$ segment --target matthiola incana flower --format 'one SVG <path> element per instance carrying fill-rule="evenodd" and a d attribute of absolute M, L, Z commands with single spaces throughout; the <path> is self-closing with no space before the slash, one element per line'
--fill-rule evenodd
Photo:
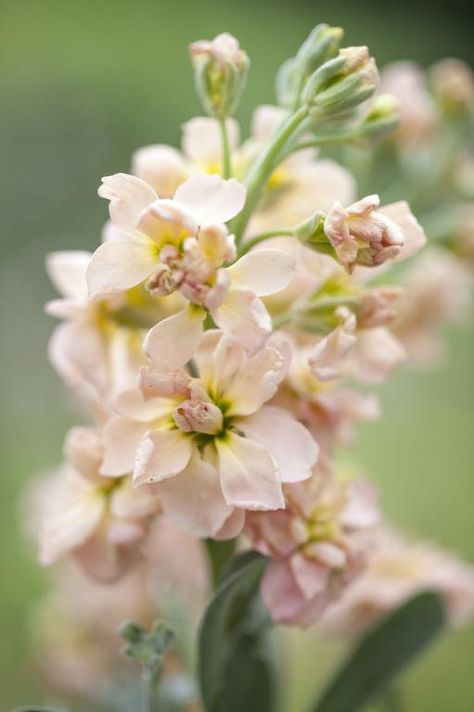
<path fill-rule="evenodd" d="M 246 531 L 255 549 L 272 558 L 262 580 L 261 592 L 264 602 L 275 620 L 304 627 L 314 623 L 360 572 L 366 563 L 368 543 L 363 533 L 375 525 L 379 518 L 375 492 L 364 480 L 356 480 L 347 482 L 333 478 L 331 474 L 317 470 L 306 483 L 288 485 L 285 489 L 286 509 L 280 512 L 252 513 L 247 514 Z"/>
<path fill-rule="evenodd" d="M 74 428 L 70 432 L 66 441 L 67 464 L 57 474 L 43 483 L 38 495 L 42 511 L 40 526 L 40 560 L 46 565 L 53 563 L 66 554 L 73 554 L 76 560 L 94 577 L 103 580 L 111 580 L 121 575 L 136 559 L 147 533 L 149 518 L 159 510 L 157 496 L 149 492 L 135 490 L 131 485 L 129 478 L 108 478 L 100 474 L 103 451 L 100 434 L 90 428 Z"/>
<path fill-rule="evenodd" d="M 142 370 L 141 387 L 147 401 L 132 393 L 125 394 L 116 404 L 120 414 L 112 418 L 105 427 L 105 457 L 101 472 L 110 475 L 120 475 L 133 468 L 135 484 L 155 483 L 164 509 L 179 522 L 202 535 L 216 535 L 234 509 L 276 509 L 283 507 L 282 482 L 306 480 L 317 457 L 318 447 L 308 431 L 286 410 L 265 404 L 275 393 L 285 373 L 284 355 L 272 345 L 267 345 L 249 357 L 235 338 L 216 331 L 208 331 L 203 337 L 193 359 L 198 377 L 191 377 L 185 370 L 161 371 L 159 366 Z"/>

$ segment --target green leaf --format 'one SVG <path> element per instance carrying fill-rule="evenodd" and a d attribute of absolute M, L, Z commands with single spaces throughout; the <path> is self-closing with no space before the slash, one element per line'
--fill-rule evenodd
<path fill-rule="evenodd" d="M 402 671 L 406 667 L 424 650 L 443 629 L 445 619 L 443 602 L 438 594 L 428 591 L 414 596 L 395 611 L 387 616 L 361 639 L 355 649 L 332 680 L 312 712 L 358 712 L 371 702 L 382 692 L 390 687 Z"/>
<path fill-rule="evenodd" d="M 206 712 L 271 712 L 275 705 L 272 657 L 268 639 L 271 622 L 259 598 L 259 585 L 267 562 L 266 558 L 255 552 L 246 552 L 234 557 L 226 568 L 220 585 L 209 605 L 202 622 L 199 635 L 199 674 L 202 697 Z"/>

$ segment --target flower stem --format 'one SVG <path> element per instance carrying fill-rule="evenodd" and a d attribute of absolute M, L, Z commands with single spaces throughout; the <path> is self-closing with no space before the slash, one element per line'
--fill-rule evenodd
<path fill-rule="evenodd" d="M 253 247 L 257 244 L 265 240 L 273 237 L 284 236 L 293 236 L 293 230 L 289 228 L 284 228 L 280 229 L 269 230 L 258 234 L 248 239 L 245 243 L 241 244 L 238 255 L 241 256 L 249 251 Z"/>
<path fill-rule="evenodd" d="M 247 193 L 246 202 L 241 212 L 230 222 L 229 227 L 231 231 L 235 236 L 238 244 L 245 230 L 252 213 L 259 201 L 262 189 L 275 166 L 275 162 L 287 142 L 307 116 L 309 107 L 303 106 L 287 118 L 276 133 L 273 139 L 261 153 L 251 168 L 246 179 Z"/>
<path fill-rule="evenodd" d="M 227 124 L 226 119 L 220 119 L 219 122 L 221 131 L 222 149 L 222 165 L 223 175 L 224 179 L 228 179 L 232 177 L 232 166 L 231 149 L 230 144 Z"/>
<path fill-rule="evenodd" d="M 150 670 L 146 669 L 142 671 L 141 682 L 141 712 L 156 712 L 155 704 L 156 700 L 155 691 L 156 685 L 156 681 Z"/>

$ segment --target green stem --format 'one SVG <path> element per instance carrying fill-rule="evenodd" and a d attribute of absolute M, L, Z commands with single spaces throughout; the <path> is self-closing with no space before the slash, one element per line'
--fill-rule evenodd
<path fill-rule="evenodd" d="M 245 230 L 251 215 L 259 201 L 262 189 L 275 166 L 275 162 L 287 142 L 307 116 L 309 107 L 304 106 L 291 115 L 282 125 L 273 139 L 261 153 L 253 165 L 246 179 L 247 193 L 246 202 L 242 211 L 230 222 L 229 227 L 238 242 Z"/>
<path fill-rule="evenodd" d="M 297 143 L 290 146 L 280 154 L 279 159 L 283 160 L 294 153 L 298 151 L 310 148 L 317 148 L 329 145 L 336 145 L 354 140 L 358 135 L 354 132 L 347 132 L 349 133 L 333 134 L 329 134 L 325 136 L 316 137 L 310 140 Z"/>
<path fill-rule="evenodd" d="M 235 552 L 236 546 L 236 539 L 232 539 L 220 541 L 209 539 L 205 540 L 212 576 L 213 588 L 215 590 L 220 580 L 223 569 Z"/>
<path fill-rule="evenodd" d="M 232 166 L 231 149 L 230 144 L 227 124 L 226 119 L 220 119 L 219 122 L 221 131 L 222 149 L 222 163 L 223 175 L 224 179 L 228 179 L 232 177 Z"/>
<path fill-rule="evenodd" d="M 263 232 L 251 237 L 244 243 L 240 247 L 238 252 L 238 256 L 241 256 L 249 251 L 253 247 L 257 244 L 265 240 L 273 237 L 284 236 L 293 236 L 293 230 L 289 228 L 278 229 L 270 230 Z"/>
<path fill-rule="evenodd" d="M 155 704 L 156 700 L 155 694 L 156 682 L 150 670 L 146 669 L 142 671 L 141 682 L 141 708 L 142 712 L 156 712 Z"/>

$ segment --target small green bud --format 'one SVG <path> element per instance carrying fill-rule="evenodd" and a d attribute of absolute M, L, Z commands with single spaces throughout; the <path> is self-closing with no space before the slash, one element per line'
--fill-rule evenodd
<path fill-rule="evenodd" d="M 281 66 L 276 79 L 276 91 L 278 103 L 283 106 L 290 107 L 297 104 L 305 83 L 310 75 L 322 64 L 337 55 L 343 34 L 342 28 L 329 26 L 325 24 L 320 24 L 314 28 L 297 53 L 295 57 L 288 60 Z"/>
<path fill-rule="evenodd" d="M 398 102 L 391 94 L 384 94 L 376 98 L 373 103 L 369 112 L 365 117 L 360 126 L 358 132 L 360 138 L 375 139 L 381 139 L 397 128 L 399 121 Z"/>
<path fill-rule="evenodd" d="M 238 40 L 228 33 L 224 33 L 215 37 L 212 41 L 204 40 L 192 43 L 190 47 L 190 56 L 194 68 L 196 89 L 204 108 L 209 115 L 221 120 L 233 115 L 239 103 L 245 87 L 250 61 L 245 51 L 240 48 Z"/>
<path fill-rule="evenodd" d="M 308 218 L 295 226 L 292 231 L 295 237 L 304 244 L 310 244 L 315 241 L 327 241 L 324 231 L 324 223 L 325 215 L 322 211 L 317 211 Z"/>
<path fill-rule="evenodd" d="M 367 47 L 350 47 L 340 50 L 338 56 L 319 67 L 308 80 L 302 98 L 303 103 L 310 104 L 312 116 L 325 118 L 339 116 L 351 111 L 371 96 L 375 91 L 378 81 L 378 74 L 375 61 L 370 55 Z"/>

